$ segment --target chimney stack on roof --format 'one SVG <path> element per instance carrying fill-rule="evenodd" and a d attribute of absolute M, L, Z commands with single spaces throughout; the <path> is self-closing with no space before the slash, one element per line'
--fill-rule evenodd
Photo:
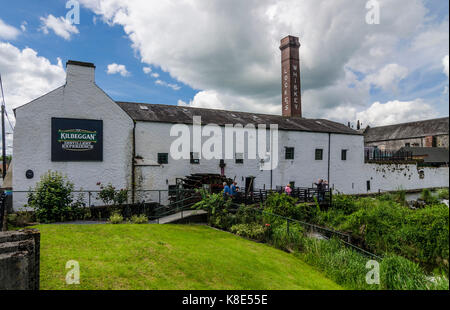
<path fill-rule="evenodd" d="M 66 83 L 95 83 L 95 65 L 92 63 L 84 62 L 69 60 L 66 64 Z"/>
<path fill-rule="evenodd" d="M 288 36 L 281 40 L 280 48 L 282 56 L 282 115 L 288 117 L 302 117 L 300 73 L 300 66 L 299 51 L 300 45 L 298 37 Z"/>

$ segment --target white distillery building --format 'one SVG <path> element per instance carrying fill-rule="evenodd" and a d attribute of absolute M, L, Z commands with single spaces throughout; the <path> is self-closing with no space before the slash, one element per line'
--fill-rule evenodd
<path fill-rule="evenodd" d="M 415 189 L 448 186 L 448 168 L 419 168 L 415 165 L 394 165 L 364 164 L 364 138 L 362 134 L 342 124 L 322 119 L 306 119 L 301 117 L 300 78 L 298 52 L 299 47 L 298 38 L 290 36 L 282 40 L 282 75 L 283 89 L 282 116 L 174 106 L 124 102 L 116 102 L 95 84 L 95 66 L 91 63 L 68 61 L 66 84 L 20 107 L 15 110 L 16 122 L 14 133 L 12 172 L 13 205 L 16 210 L 26 204 L 26 194 L 21 192 L 33 188 L 42 175 L 50 170 L 62 172 L 74 183 L 76 189 L 89 190 L 98 190 L 97 183 L 111 184 L 117 188 L 126 188 L 133 192 L 137 201 L 141 200 L 139 190 L 166 190 L 180 178 L 197 173 L 223 174 L 237 181 L 243 188 L 250 178 L 254 188 L 273 188 L 293 182 L 300 187 L 309 187 L 319 178 L 326 179 L 335 191 L 351 194 L 376 192 L 380 190 Z M 248 144 L 240 154 L 235 149 L 231 150 L 232 158 L 225 160 L 197 158 L 198 154 L 190 150 L 189 158 L 176 160 L 171 156 L 170 147 L 180 137 L 170 133 L 183 125 L 189 128 L 191 142 L 194 134 L 193 117 L 201 117 L 202 129 L 207 124 L 216 124 L 220 133 L 225 137 L 227 126 L 244 125 L 278 125 L 278 148 L 269 146 L 271 159 L 278 157 L 276 168 L 272 170 L 263 169 L 261 158 L 249 158 Z M 235 128 L 235 132 L 247 132 L 247 143 L 256 134 L 243 128 Z M 202 138 L 203 147 L 208 143 L 208 135 Z"/>

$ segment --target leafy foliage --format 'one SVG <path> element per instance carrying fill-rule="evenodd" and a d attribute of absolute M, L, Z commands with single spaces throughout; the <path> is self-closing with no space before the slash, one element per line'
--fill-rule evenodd
<path fill-rule="evenodd" d="M 97 184 L 100 186 L 100 191 L 97 195 L 97 198 L 101 200 L 105 205 L 110 206 L 113 211 L 117 211 L 119 207 L 125 203 L 127 201 L 128 197 L 128 191 L 127 189 L 123 189 L 117 190 L 110 182 L 109 184 L 105 186 L 100 183 Z"/>
<path fill-rule="evenodd" d="M 28 202 L 27 206 L 33 208 L 35 212 L 36 219 L 43 223 L 47 223 L 59 221 L 63 221 L 76 219 L 82 216 L 84 204 L 83 202 L 83 198 L 80 194 L 75 200 L 74 195 L 74 185 L 68 180 L 66 176 L 62 176 L 59 172 L 55 172 L 49 171 L 48 173 L 44 174 L 36 185 L 34 189 L 29 191 L 28 198 Z"/>
<path fill-rule="evenodd" d="M 230 230 L 233 233 L 239 236 L 245 237 L 251 239 L 259 241 L 263 241 L 265 238 L 265 227 L 261 226 L 262 225 L 255 223 L 251 223 L 253 224 L 241 224 L 233 225 Z"/>
<path fill-rule="evenodd" d="M 124 219 L 122 215 L 119 213 L 114 213 L 110 216 L 109 220 L 111 224 L 120 224 L 122 223 Z"/>
<path fill-rule="evenodd" d="M 134 224 L 146 224 L 150 221 L 149 220 L 144 214 L 140 215 L 133 215 L 131 218 L 131 222 Z"/>

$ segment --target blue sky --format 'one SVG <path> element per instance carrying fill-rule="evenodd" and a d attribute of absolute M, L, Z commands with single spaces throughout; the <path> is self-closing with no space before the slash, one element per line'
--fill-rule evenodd
<path fill-rule="evenodd" d="M 338 3 L 288 0 L 208 1 L 203 0 L 157 1 L 81 0 L 80 23 L 69 39 L 57 34 L 51 27 L 43 31 L 44 17 L 64 18 L 67 12 L 65 0 L 41 1 L 22 0 L 10 1 L 0 0 L 3 9 L 0 13 L 0 44 L 4 43 L 0 52 L 0 69 L 5 85 L 6 99 L 9 109 L 25 103 L 57 86 L 63 80 L 63 71 L 58 67 L 58 58 L 64 63 L 70 59 L 96 63 L 96 83 L 115 100 L 226 109 L 266 113 L 281 113 L 280 69 L 278 42 L 284 35 L 291 34 L 300 36 L 302 67 L 302 95 L 306 117 L 326 118 L 345 123 L 361 119 L 365 124 L 376 125 L 427 118 L 448 116 L 448 1 L 432 0 L 381 0 L 381 25 L 367 25 L 364 21 L 366 1 L 357 2 L 346 0 Z M 124 65 L 129 75 L 107 74 L 107 66 L 114 63 Z M 24 88 L 17 80 L 22 78 L 36 84 Z M 1 28 L 1 23 L 19 31 L 14 34 L 8 33 L 8 28 Z M 157 78 L 143 72 L 143 67 L 150 67 Z M 35 56 L 24 57 L 27 47 L 35 52 Z M 24 68 L 14 61 L 29 62 Z M 443 61 L 447 57 L 447 74 Z"/>
<path fill-rule="evenodd" d="M 160 104 L 177 104 L 179 99 L 189 101 L 195 95 L 196 91 L 189 87 L 172 79 L 168 73 L 162 71 L 158 68 L 152 68 L 154 72 L 160 74 L 160 79 L 181 86 L 181 90 L 175 91 L 165 86 L 155 85 L 155 79 L 143 72 L 144 66 L 131 47 L 131 43 L 120 26 L 109 26 L 100 20 L 94 24 L 94 12 L 81 7 L 80 18 L 79 35 L 74 35 L 69 42 L 54 34 L 47 35 L 40 31 L 41 24 L 40 17 L 51 14 L 57 17 L 66 15 L 65 1 L 61 0 L 28 1 L 20 0 L 7 2 L 2 0 L 2 7 L 8 6 L 7 10 L 0 13 L 0 17 L 6 23 L 19 27 L 23 21 L 27 22 L 27 30 L 14 41 L 14 45 L 22 49 L 28 46 L 55 64 L 58 57 L 60 57 L 64 65 L 68 59 L 92 62 L 96 64 L 96 82 L 102 88 L 114 99 L 126 101 L 139 101 Z M 114 62 L 126 65 L 127 70 L 132 73 L 129 78 L 124 78 L 119 75 L 110 75 L 106 73 L 107 65 Z"/>

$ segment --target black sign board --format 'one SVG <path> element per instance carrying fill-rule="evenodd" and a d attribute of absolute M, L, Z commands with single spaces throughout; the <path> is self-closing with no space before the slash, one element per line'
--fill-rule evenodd
<path fill-rule="evenodd" d="M 52 161 L 103 161 L 103 122 L 99 120 L 73 119 L 63 118 L 52 118 Z"/>

